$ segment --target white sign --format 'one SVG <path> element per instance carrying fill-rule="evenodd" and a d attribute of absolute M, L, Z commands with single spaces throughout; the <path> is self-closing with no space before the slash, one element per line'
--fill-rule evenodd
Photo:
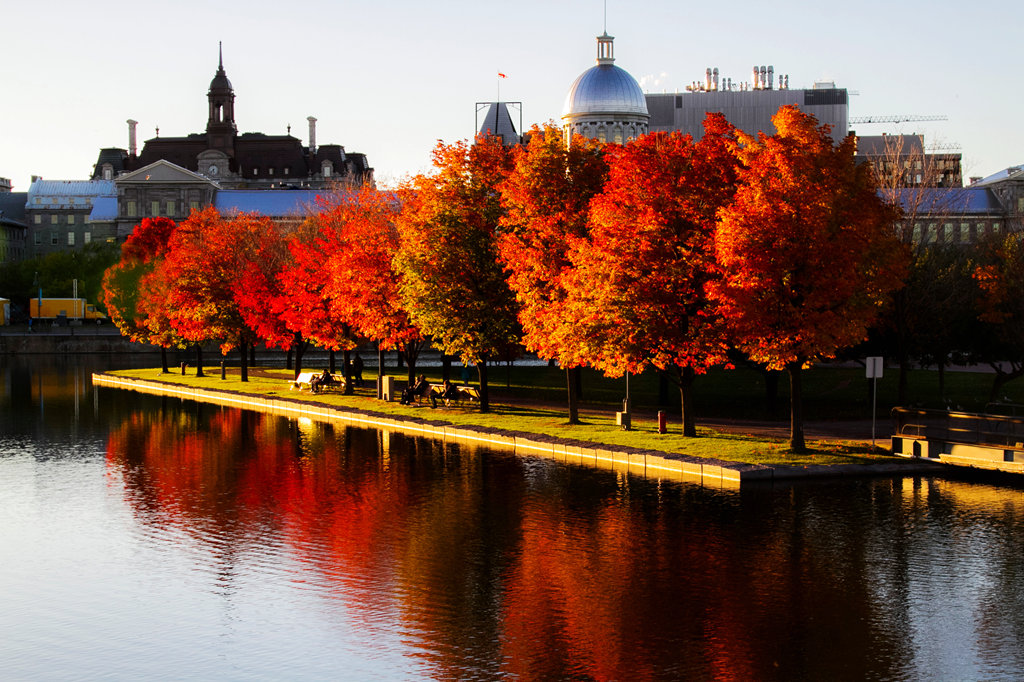
<path fill-rule="evenodd" d="M 879 356 L 866 357 L 866 378 L 873 379 L 882 378 L 883 374 L 883 357 Z"/>

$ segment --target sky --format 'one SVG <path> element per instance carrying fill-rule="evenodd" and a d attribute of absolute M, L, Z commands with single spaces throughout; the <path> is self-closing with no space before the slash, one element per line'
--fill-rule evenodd
<path fill-rule="evenodd" d="M 295 135 L 308 144 L 308 115 L 317 117 L 317 141 L 367 155 L 379 184 L 389 186 L 409 175 L 429 170 L 433 146 L 474 136 L 477 102 L 500 100 L 522 102 L 524 126 L 560 119 L 566 93 L 577 76 L 596 63 L 596 38 L 604 29 L 615 38 L 616 64 L 631 73 L 647 92 L 679 92 L 713 66 L 735 82 L 749 81 L 752 65 L 773 65 L 777 74 L 789 74 L 791 90 L 826 79 L 850 91 L 850 116 L 945 115 L 946 121 L 853 125 L 859 134 L 924 133 L 927 144 L 960 145 L 964 177 L 988 175 L 1024 161 L 1024 99 L 1017 48 L 1024 19 L 1024 4 L 1011 2 L 926 0 L 844 3 L 733 0 L 723 5 L 672 0 L 600 0 L 447 0 L 442 2 L 317 0 L 299 2 L 178 0 L 174 2 L 52 0 L 46 3 L 3 0 L 4 58 L 0 64 L 0 177 L 11 178 L 14 191 L 28 191 L 32 174 L 55 180 L 88 179 L 101 147 L 128 147 L 127 118 L 138 120 L 139 144 L 155 135 L 180 136 L 205 131 L 208 87 L 217 69 L 218 42 L 223 42 L 224 67 L 235 91 L 235 120 L 240 132 Z"/>

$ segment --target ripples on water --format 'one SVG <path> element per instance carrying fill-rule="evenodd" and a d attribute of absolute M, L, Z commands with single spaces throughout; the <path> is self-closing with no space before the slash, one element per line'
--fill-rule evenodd
<path fill-rule="evenodd" d="M 926 478 L 843 481 L 730 492 L 645 480 L 377 431 L 341 428 L 82 386 L 74 400 L 38 380 L 9 402 L 0 445 L 0 675 L 8 679 L 157 678 L 242 679 L 970 679 L 1024 677 L 1021 490 Z"/>

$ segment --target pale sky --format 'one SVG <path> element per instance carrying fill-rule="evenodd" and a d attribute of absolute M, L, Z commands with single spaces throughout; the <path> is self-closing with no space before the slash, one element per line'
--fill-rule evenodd
<path fill-rule="evenodd" d="M 138 120 L 139 148 L 158 126 L 162 137 L 204 132 L 207 115 L 206 93 L 217 68 L 217 43 L 223 40 L 225 70 L 234 87 L 238 131 L 284 134 L 288 128 L 307 145 L 307 115 L 317 117 L 317 143 L 344 145 L 347 151 L 366 153 L 381 185 L 429 168 L 433 144 L 473 137 L 476 103 L 497 99 L 499 71 L 501 100 L 522 101 L 524 126 L 559 119 L 567 90 L 578 75 L 596 62 L 596 37 L 604 30 L 603 0 L 521 0 L 515 3 L 476 0 L 361 2 L 314 0 L 296 2 L 179 0 L 175 2 L 53 0 L 44 4 L 5 0 L 2 9 L 4 59 L 0 65 L 0 176 L 12 179 L 15 191 L 28 191 L 31 174 L 50 179 L 88 179 L 100 147 L 128 147 L 126 119 Z M 926 0 L 844 3 L 733 0 L 728 3 L 608 0 L 607 32 L 615 37 L 616 64 L 630 72 L 647 92 L 680 91 L 713 66 L 735 82 L 749 81 L 752 65 L 773 65 L 777 74 L 789 74 L 791 89 L 810 87 L 821 79 L 851 90 L 850 115 L 945 115 L 948 121 L 854 126 L 860 134 L 925 133 L 927 143 L 960 144 L 965 176 L 985 176 L 1024 161 L 1024 98 L 1018 58 L 1024 8 L 1015 2 Z"/>

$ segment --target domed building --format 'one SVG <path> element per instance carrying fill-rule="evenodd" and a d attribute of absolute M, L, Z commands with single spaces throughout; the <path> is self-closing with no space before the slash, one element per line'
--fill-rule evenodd
<path fill-rule="evenodd" d="M 627 71 L 614 65 L 613 38 L 605 33 L 597 37 L 598 50 L 597 64 L 580 75 L 575 81 L 568 92 L 562 114 L 563 128 L 568 140 L 574 133 L 605 142 L 624 143 L 648 132 L 649 116 L 646 99 L 637 82 Z"/>

